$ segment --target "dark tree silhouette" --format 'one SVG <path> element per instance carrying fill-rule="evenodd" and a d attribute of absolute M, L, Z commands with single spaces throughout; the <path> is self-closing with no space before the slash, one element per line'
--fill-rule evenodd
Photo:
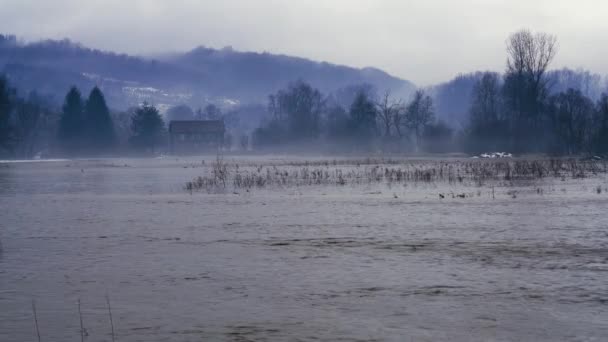
<path fill-rule="evenodd" d="M 424 145 L 424 150 L 430 152 L 443 152 L 454 151 L 453 140 L 453 129 L 443 121 L 437 119 L 437 122 L 427 125 L 424 130 L 422 138 Z"/>
<path fill-rule="evenodd" d="M 377 126 L 376 125 L 376 119 L 377 113 L 374 102 L 371 100 L 365 92 L 360 92 L 355 98 L 350 108 L 350 116 L 352 128 L 352 132 L 357 141 L 364 143 L 368 143 L 373 138 L 376 133 Z"/>
<path fill-rule="evenodd" d="M 300 80 L 289 85 L 287 89 L 281 90 L 275 95 L 272 95 L 269 99 L 269 108 L 275 119 L 280 121 L 285 120 L 288 132 L 293 140 L 316 138 L 320 132 L 320 116 L 323 109 L 323 102 L 321 92 L 310 85 Z"/>
<path fill-rule="evenodd" d="M 407 106 L 405 112 L 404 122 L 407 128 L 408 128 L 414 133 L 416 151 L 418 152 L 420 143 L 421 136 L 425 128 L 434 121 L 434 112 L 432 99 L 421 90 L 417 90 L 411 102 Z"/>
<path fill-rule="evenodd" d="M 130 141 L 133 147 L 141 151 L 153 152 L 154 150 L 162 141 L 164 130 L 164 123 L 157 109 L 153 105 L 145 104 L 136 109 L 131 118 L 131 128 L 132 134 Z"/>
<path fill-rule="evenodd" d="M 20 99 L 16 105 L 16 113 L 14 129 L 14 134 L 17 141 L 17 149 L 16 154 L 25 158 L 33 156 L 35 152 L 34 149 L 37 142 L 37 136 L 41 134 L 40 129 L 42 119 L 48 115 L 48 110 L 43 109 L 40 103 L 38 103 L 36 94 L 30 94 L 29 100 L 24 100 Z"/>
<path fill-rule="evenodd" d="M 96 153 L 110 150 L 114 145 L 116 138 L 112 119 L 103 94 L 98 87 L 94 87 L 91 91 L 85 106 L 86 134 L 87 144 L 91 149 L 91 151 Z"/>
<path fill-rule="evenodd" d="M 65 152 L 72 153 L 79 151 L 82 151 L 82 143 L 85 131 L 85 126 L 83 102 L 80 91 L 76 87 L 72 87 L 66 96 L 62 110 L 62 114 L 59 125 L 58 137 Z"/>
<path fill-rule="evenodd" d="M 593 139 L 594 149 L 601 153 L 608 153 L 608 94 L 603 94 L 597 104 L 596 112 L 596 116 L 594 121 L 594 125 L 596 129 Z"/>
<path fill-rule="evenodd" d="M 14 90 L 10 88 L 7 80 L 4 76 L 0 75 L 0 148 L 8 149 L 9 148 L 11 128 L 10 130 L 10 116 L 13 106 L 12 100 L 14 96 Z"/>
<path fill-rule="evenodd" d="M 268 111 L 270 115 L 270 119 L 261 127 L 255 130 L 254 135 L 254 144 L 258 146 L 289 142 L 301 142 L 305 140 L 309 141 L 318 137 L 321 131 L 321 117 L 324 107 L 323 97 L 319 91 L 303 81 L 299 80 L 288 85 L 287 89 L 282 89 L 268 97 Z"/>
<path fill-rule="evenodd" d="M 350 128 L 351 129 L 349 113 L 342 107 L 338 105 L 334 105 L 326 109 L 326 125 L 327 135 L 329 139 L 336 140 L 343 140 L 351 136 Z"/>
<path fill-rule="evenodd" d="M 503 141 L 506 137 L 507 122 L 503 117 L 500 77 L 497 73 L 486 72 L 475 85 L 473 89 L 470 112 L 470 120 L 468 130 L 468 149 L 477 152 L 481 152 L 490 150 L 495 151 L 503 149 Z"/>
<path fill-rule="evenodd" d="M 471 122 L 473 126 L 487 127 L 495 124 L 500 118 L 501 114 L 500 79 L 498 74 L 489 72 L 484 74 L 480 80 L 475 85 L 473 91 L 473 96 L 471 108 Z"/>
<path fill-rule="evenodd" d="M 556 148 L 559 153 L 564 154 L 570 154 L 588 151 L 590 147 L 590 142 L 592 126 L 592 120 L 594 112 L 594 105 L 592 101 L 583 95 L 579 90 L 569 89 L 567 92 L 558 94 L 551 100 L 552 108 L 552 120 L 554 127 L 553 131 L 557 139 Z"/>
<path fill-rule="evenodd" d="M 533 33 L 528 30 L 522 30 L 511 35 L 507 42 L 507 51 L 508 55 L 504 89 L 506 109 L 510 111 L 510 135 L 512 139 L 513 148 L 517 151 L 529 150 L 533 146 L 540 146 L 536 143 L 542 130 L 541 126 L 543 119 L 544 105 L 549 95 L 548 82 L 546 75 L 547 69 L 557 53 L 557 42 L 556 37 L 545 33 Z"/>
<path fill-rule="evenodd" d="M 402 106 L 400 102 L 391 100 L 390 95 L 390 91 L 386 91 L 382 97 L 381 100 L 376 103 L 377 111 L 377 115 L 380 122 L 383 128 L 385 137 L 391 137 L 391 128 L 395 122 L 394 117 L 395 115 L 399 115 L 399 110 L 400 112 Z"/>

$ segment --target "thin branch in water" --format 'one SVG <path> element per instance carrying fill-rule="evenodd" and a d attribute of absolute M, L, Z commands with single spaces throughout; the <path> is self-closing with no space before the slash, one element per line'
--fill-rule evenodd
<path fill-rule="evenodd" d="M 111 328 L 111 330 L 112 342 L 115 342 L 115 335 L 113 321 L 111 307 L 109 296 L 110 295 L 106 294 L 106 300 L 108 308 L 109 317 Z"/>
<path fill-rule="evenodd" d="M 84 342 L 85 332 L 83 324 L 83 320 L 81 310 L 81 301 L 79 297 L 78 302 L 78 310 L 80 322 L 80 326 L 81 342 Z"/>
<path fill-rule="evenodd" d="M 41 340 L 37 316 L 37 312 L 36 308 L 35 301 L 36 300 L 32 299 L 32 307 L 34 318 L 35 325 L 37 336 L 38 342 L 42 341 Z"/>

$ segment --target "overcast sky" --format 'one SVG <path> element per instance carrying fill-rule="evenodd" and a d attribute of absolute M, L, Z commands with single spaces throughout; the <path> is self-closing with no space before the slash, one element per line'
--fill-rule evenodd
<path fill-rule="evenodd" d="M 0 0 L 0 32 L 14 34 L 28 41 L 44 38 L 69 38 L 95 48 L 138 54 L 151 54 L 168 51 L 184 51 L 200 45 L 218 48 L 230 46 L 238 50 L 264 51 L 299 56 L 358 67 L 373 66 L 424 86 L 449 79 L 459 73 L 488 69 L 502 71 L 505 63 L 505 40 L 509 34 L 521 28 L 544 31 L 558 35 L 560 50 L 553 67 L 569 66 L 587 68 L 604 74 L 608 74 L 608 1 L 603 0 L 288 0 L 6 0 Z"/>

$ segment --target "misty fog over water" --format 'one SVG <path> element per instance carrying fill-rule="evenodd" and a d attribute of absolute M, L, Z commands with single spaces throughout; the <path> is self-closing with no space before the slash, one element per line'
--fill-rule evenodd
<path fill-rule="evenodd" d="M 111 341 L 105 294 L 110 298 L 116 337 L 118 341 L 271 340 L 419 340 L 472 341 L 495 340 L 602 340 L 608 332 L 605 288 L 608 250 L 607 219 L 608 185 L 605 173 L 579 178 L 549 177 L 532 181 L 496 182 L 489 180 L 482 185 L 467 181 L 356 182 L 349 177 L 345 185 L 289 185 L 237 190 L 230 182 L 226 189 L 190 193 L 183 188 L 188 180 L 213 173 L 215 155 L 199 158 L 115 159 L 2 164 L 0 171 L 0 204 L 3 209 L 0 260 L 0 341 L 23 341 L 36 339 L 31 302 L 35 300 L 39 328 L 44 340 L 77 340 L 80 335 L 78 300 L 88 341 Z M 261 166 L 294 172 L 343 169 L 367 174 L 378 168 L 422 168 L 439 160 L 325 158 L 269 156 L 224 157 L 231 174 L 254 172 Z"/>

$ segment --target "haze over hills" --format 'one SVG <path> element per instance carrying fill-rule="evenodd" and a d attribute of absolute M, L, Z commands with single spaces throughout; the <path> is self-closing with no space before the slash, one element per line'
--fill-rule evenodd
<path fill-rule="evenodd" d="M 260 104 L 266 107 L 268 95 L 284 88 L 288 83 L 301 79 L 328 95 L 342 88 L 365 83 L 373 85 L 380 94 L 390 88 L 393 98 L 407 101 L 415 88 L 413 83 L 390 75 L 376 68 L 366 68 L 360 69 L 296 57 L 266 53 L 236 51 L 229 47 L 221 49 L 198 47 L 187 52 L 166 54 L 152 57 L 133 56 L 89 48 L 69 40 L 46 40 L 28 43 L 19 41 L 15 36 L 0 35 L 0 73 L 6 74 L 11 82 L 23 95 L 34 90 L 41 94 L 51 95 L 56 106 L 61 104 L 68 89 L 74 85 L 86 93 L 95 85 L 101 87 L 111 108 L 120 110 L 146 102 L 154 104 L 163 112 L 171 106 L 185 104 L 195 109 L 212 103 L 224 108 L 237 104 Z M 479 71 L 458 75 L 453 79 L 426 89 L 433 98 L 436 117 L 458 130 L 467 125 L 473 87 L 483 74 Z M 593 100 L 597 100 L 601 93 L 608 91 L 608 78 L 586 70 L 559 69 L 548 72 L 549 92 L 553 94 L 572 88 L 580 90 Z M 351 104 L 344 103 L 345 108 Z"/>
<path fill-rule="evenodd" d="M 53 96 L 58 103 L 62 101 L 69 87 L 75 85 L 86 91 L 96 85 L 103 89 L 111 107 L 123 108 L 147 101 L 163 107 L 182 103 L 197 107 L 209 102 L 222 103 L 264 103 L 268 95 L 298 79 L 305 80 L 322 91 L 328 93 L 347 86 L 365 83 L 373 85 L 380 91 L 391 89 L 393 93 L 405 96 L 413 90 L 414 86 L 411 82 L 394 77 L 378 69 L 372 68 L 359 69 L 323 62 L 317 62 L 301 58 L 266 53 L 240 52 L 230 48 L 218 49 L 199 47 L 185 53 L 179 53 L 157 57 L 139 57 L 92 49 L 66 39 L 24 43 L 11 36 L 0 36 L 0 69 L 20 91 L 25 92 L 33 90 Z"/>

